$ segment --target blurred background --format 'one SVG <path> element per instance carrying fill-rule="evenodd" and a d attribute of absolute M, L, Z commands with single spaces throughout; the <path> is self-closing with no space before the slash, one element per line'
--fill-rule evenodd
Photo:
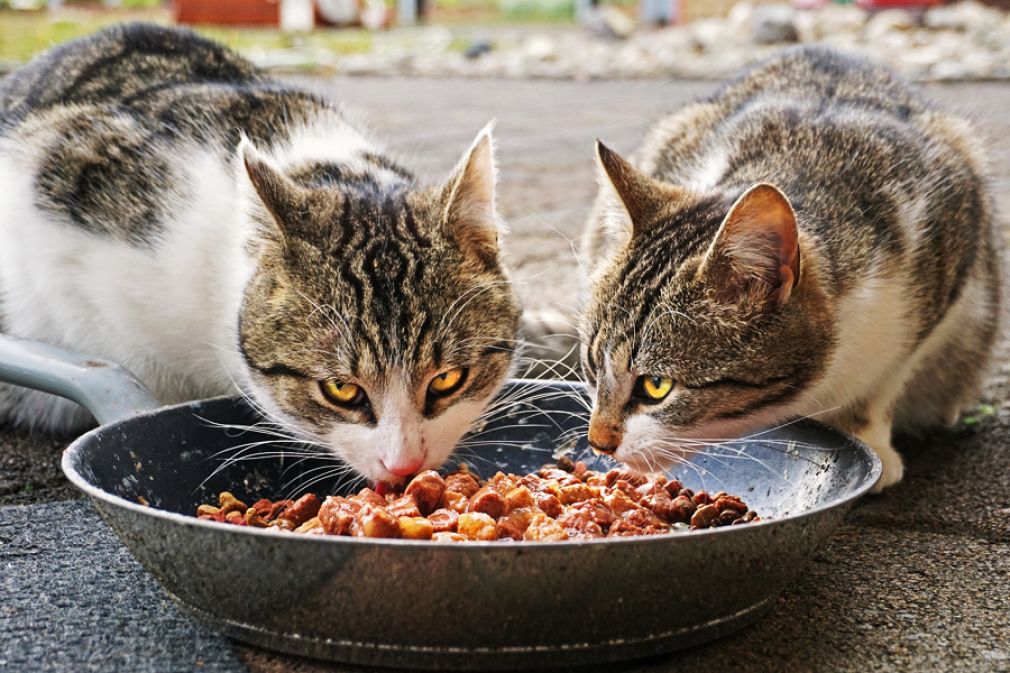
<path fill-rule="evenodd" d="M 322 74 L 587 79 L 634 78 L 718 79 L 784 45 L 818 41 L 866 53 L 891 64 L 912 79 L 921 81 L 1010 79 L 1010 0 L 951 2 L 940 0 L 797 0 L 793 2 L 697 0 L 0 0 L 0 72 L 8 70 L 49 46 L 125 19 L 189 25 L 234 47 L 259 64 L 271 69 Z"/>

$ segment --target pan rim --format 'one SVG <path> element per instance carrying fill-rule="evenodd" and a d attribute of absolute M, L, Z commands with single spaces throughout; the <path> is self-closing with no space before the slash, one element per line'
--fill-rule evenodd
<path fill-rule="evenodd" d="M 235 396 L 225 395 L 160 407 L 117 422 L 97 427 L 75 439 L 62 453 L 61 470 L 73 485 L 92 499 L 137 514 L 154 517 L 170 523 L 226 534 L 263 536 L 268 540 L 289 539 L 310 544 L 344 544 L 399 548 L 410 550 L 462 550 L 497 551 L 493 553 L 530 553 L 534 550 L 550 551 L 559 549 L 617 545 L 671 544 L 677 541 L 706 538 L 710 536 L 761 530 L 771 527 L 793 524 L 855 502 L 869 491 L 881 476 L 882 465 L 874 450 L 859 439 L 813 419 L 802 419 L 801 424 L 824 428 L 846 439 L 847 446 L 843 450 L 858 450 L 870 464 L 870 469 L 864 481 L 857 488 L 816 507 L 779 518 L 764 520 L 744 526 L 711 528 L 678 534 L 628 536 L 529 543 L 510 543 L 499 541 L 469 541 L 464 544 L 390 538 L 362 538 L 332 535 L 297 535 L 287 532 L 223 524 L 136 503 L 101 489 L 86 480 L 75 465 L 84 447 L 100 432 L 106 432 L 136 420 L 185 408 L 195 409 L 208 404 L 241 399 Z M 511 379 L 508 383 L 552 386 L 579 387 L 572 382 L 541 379 Z"/>

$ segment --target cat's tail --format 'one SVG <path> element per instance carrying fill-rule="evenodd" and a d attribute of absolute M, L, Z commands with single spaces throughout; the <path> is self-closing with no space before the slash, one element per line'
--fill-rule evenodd
<path fill-rule="evenodd" d="M 579 343 L 574 316 L 568 315 L 556 309 L 542 309 L 523 313 L 519 334 L 525 343 L 522 354 L 523 360 L 517 375 L 526 378 L 542 378 L 576 380 L 581 380 L 579 357 Z"/>

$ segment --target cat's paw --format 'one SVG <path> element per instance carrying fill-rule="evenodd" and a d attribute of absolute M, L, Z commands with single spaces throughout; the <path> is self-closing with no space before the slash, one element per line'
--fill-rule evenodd
<path fill-rule="evenodd" d="M 874 450 L 880 459 L 882 464 L 882 469 L 881 476 L 871 490 L 872 493 L 880 493 L 886 488 L 894 485 L 901 481 L 904 471 L 904 467 L 902 457 L 892 446 L 887 445 L 882 447 L 874 446 Z"/>

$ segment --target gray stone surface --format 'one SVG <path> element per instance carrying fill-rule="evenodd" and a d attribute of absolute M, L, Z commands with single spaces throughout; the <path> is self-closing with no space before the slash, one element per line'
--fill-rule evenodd
<path fill-rule="evenodd" d="M 185 671 L 236 673 L 245 670 L 226 639 L 208 631 L 180 613 L 161 588 L 125 550 L 86 500 L 21 506 L 0 507 L 0 592 L 0 670 L 15 672 L 100 672 L 119 671 L 162 673 Z"/>
<path fill-rule="evenodd" d="M 984 398 L 993 408 L 976 422 L 926 438 L 901 440 L 908 466 L 904 483 L 859 505 L 795 586 L 787 590 L 769 615 L 745 632 L 692 651 L 622 669 L 653 673 L 681 670 L 800 671 L 1010 671 L 1010 409 L 1006 342 Z M 344 101 L 421 175 L 444 176 L 475 133 L 490 117 L 498 117 L 502 206 L 513 230 L 507 241 L 508 258 L 528 306 L 574 306 L 578 299 L 580 271 L 572 248 L 594 193 L 592 142 L 598 136 L 623 152 L 635 148 L 648 124 L 685 101 L 711 90 L 712 84 L 673 82 L 562 82 L 342 79 L 302 81 Z M 12 671 L 40 669 L 8 663 L 49 642 L 58 656 L 48 658 L 53 671 L 242 670 L 277 673 L 318 673 L 353 669 L 286 657 L 239 646 L 232 651 L 177 612 L 82 503 L 0 509 L 0 566 L 3 603 L 0 607 L 0 663 Z M 54 501 L 72 493 L 57 473 L 60 441 L 0 430 L 0 504 Z M 992 155 L 994 186 L 1005 232 L 1010 221 L 1010 85 L 976 84 L 930 88 L 940 102 L 962 109 L 975 118 Z M 77 525 L 70 536 L 24 531 L 42 520 Z M 203 657 L 204 669 L 196 668 L 196 653 Z"/>

